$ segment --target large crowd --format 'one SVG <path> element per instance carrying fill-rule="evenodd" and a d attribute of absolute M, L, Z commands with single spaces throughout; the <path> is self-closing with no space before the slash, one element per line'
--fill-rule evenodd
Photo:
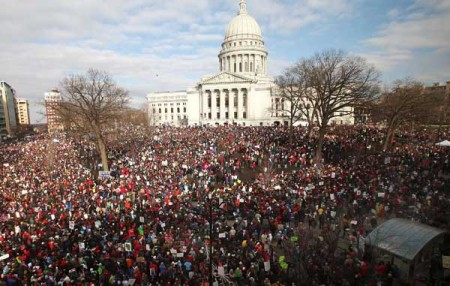
<path fill-rule="evenodd" d="M 402 217 L 449 230 L 450 205 L 449 182 L 444 175 L 449 168 L 449 149 L 434 145 L 429 135 L 423 132 L 401 132 L 391 151 L 385 153 L 378 151 L 385 134 L 378 128 L 343 128 L 327 135 L 323 150 L 325 156 L 321 162 L 313 160 L 315 139 L 306 137 L 303 128 L 295 129 L 294 141 L 289 139 L 288 130 L 282 128 L 229 126 L 212 128 L 163 128 L 125 127 L 118 133 L 110 135 L 108 149 L 111 173 L 100 172 L 94 141 L 90 137 L 36 136 L 29 140 L 0 145 L 0 285 L 375 285 L 380 281 L 388 285 L 395 276 L 394 267 L 366 256 L 361 249 L 361 240 L 385 218 Z M 209 282 L 210 272 L 214 278 Z"/>

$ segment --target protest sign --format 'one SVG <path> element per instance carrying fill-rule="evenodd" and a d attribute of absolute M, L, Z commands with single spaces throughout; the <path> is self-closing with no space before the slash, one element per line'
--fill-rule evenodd
<path fill-rule="evenodd" d="M 442 256 L 442 264 L 444 269 L 450 269 L 450 256 Z"/>
<path fill-rule="evenodd" d="M 8 253 L 1 256 L 0 257 L 0 261 L 2 261 L 7 259 L 11 256 L 8 254 Z"/>
<path fill-rule="evenodd" d="M 111 178 L 111 174 L 110 171 L 99 171 L 99 173 L 98 178 L 102 180 L 105 179 L 109 179 Z"/>

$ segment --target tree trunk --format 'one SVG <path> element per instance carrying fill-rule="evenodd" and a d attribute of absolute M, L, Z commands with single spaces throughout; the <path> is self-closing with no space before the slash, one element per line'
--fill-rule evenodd
<path fill-rule="evenodd" d="M 387 132 L 383 146 L 383 152 L 386 152 L 390 147 L 393 135 L 393 129 L 392 127 L 388 127 Z"/>
<path fill-rule="evenodd" d="M 314 127 L 312 123 L 309 123 L 307 127 L 307 138 L 310 139 L 311 139 L 313 132 L 313 127 Z"/>
<path fill-rule="evenodd" d="M 294 132 L 293 123 L 293 118 L 291 115 L 290 119 L 289 132 L 289 143 L 292 144 L 293 142 L 293 130 Z"/>
<path fill-rule="evenodd" d="M 321 125 L 319 131 L 319 135 L 317 141 L 314 158 L 314 162 L 317 163 L 321 163 L 322 161 L 323 155 L 322 150 L 324 139 L 326 132 L 327 125 Z"/>
<path fill-rule="evenodd" d="M 99 151 L 101 158 L 103 171 L 109 171 L 108 160 L 106 149 L 106 145 L 104 140 L 102 136 L 98 135 L 97 134 L 98 139 L 98 143 Z"/>

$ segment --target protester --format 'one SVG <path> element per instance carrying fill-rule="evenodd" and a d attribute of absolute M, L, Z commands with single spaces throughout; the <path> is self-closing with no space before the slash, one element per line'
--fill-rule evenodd
<path fill-rule="evenodd" d="M 343 132 L 332 132 L 324 144 L 324 162 L 313 162 L 314 139 L 304 137 L 306 130 L 296 129 L 296 140 L 290 144 L 288 130 L 280 128 L 230 126 L 213 128 L 198 127 L 181 129 L 168 127 L 149 129 L 141 127 L 124 127 L 109 138 L 110 176 L 100 173 L 94 144 L 89 138 L 75 139 L 63 136 L 56 138 L 36 137 L 33 141 L 17 142 L 0 146 L 1 169 L 0 238 L 0 282 L 6 285 L 206 285 L 209 279 L 211 258 L 214 279 L 242 285 L 356 285 L 388 278 L 385 262 L 369 261 L 360 248 L 360 242 L 377 224 L 390 217 L 404 217 L 448 229 L 449 204 L 448 183 L 440 175 L 448 159 L 448 150 L 428 143 L 427 134 L 402 132 L 401 136 L 411 142 L 395 146 L 391 153 L 375 152 L 383 137 L 381 129 L 346 128 Z"/>

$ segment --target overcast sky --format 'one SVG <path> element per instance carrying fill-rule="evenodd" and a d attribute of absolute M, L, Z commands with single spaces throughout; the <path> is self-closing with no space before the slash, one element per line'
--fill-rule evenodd
<path fill-rule="evenodd" d="M 80 0 L 72 1 L 50 0 L 0 0 L 0 80 L 7 82 L 16 89 L 18 97 L 30 99 L 32 122 L 45 123 L 42 105 L 44 93 L 57 86 L 64 77 L 73 73 L 83 73 L 90 67 L 108 71 L 120 85 L 130 90 L 133 107 L 141 107 L 145 101 L 145 97 L 149 92 L 183 90 L 196 84 L 201 77 L 218 72 L 218 55 L 227 25 L 237 13 L 239 0 Z M 275 76 L 286 67 L 300 59 L 327 48 L 337 48 L 365 57 L 383 73 L 382 79 L 387 85 L 396 79 L 411 76 L 427 84 L 450 81 L 450 0 L 247 0 L 247 11 L 260 24 L 269 54 L 269 74 Z"/>

